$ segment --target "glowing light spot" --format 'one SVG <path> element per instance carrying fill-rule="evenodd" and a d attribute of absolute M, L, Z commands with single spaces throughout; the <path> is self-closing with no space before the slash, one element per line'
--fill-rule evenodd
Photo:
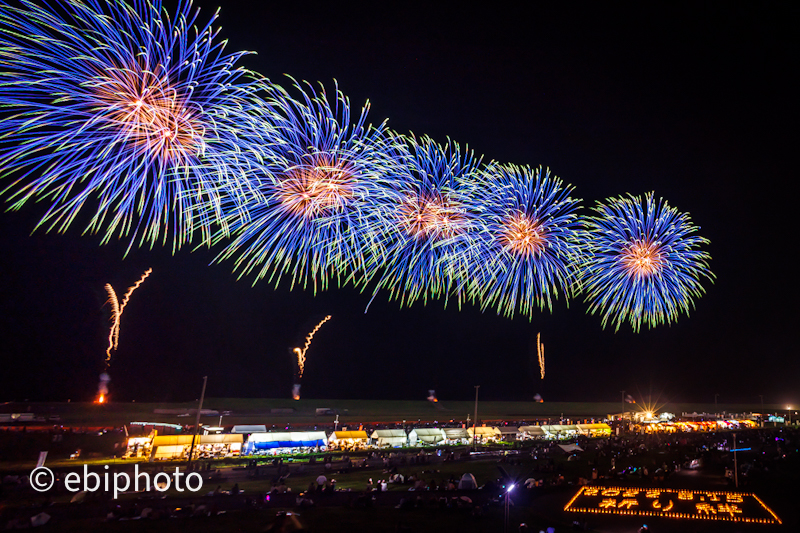
<path fill-rule="evenodd" d="M 399 207 L 397 214 L 402 228 L 409 235 L 417 239 L 428 237 L 436 239 L 443 239 L 452 237 L 459 233 L 465 228 L 468 221 L 465 210 L 454 205 L 446 199 L 434 196 L 428 198 L 424 197 L 408 197 Z"/>
<path fill-rule="evenodd" d="M 628 272 L 629 276 L 641 279 L 657 274 L 665 268 L 666 264 L 666 258 L 660 244 L 645 240 L 646 241 L 636 241 L 627 246 L 623 251 L 622 256 L 622 264 L 624 269 Z"/>
<path fill-rule="evenodd" d="M 524 214 L 516 213 L 506 218 L 503 231 L 498 238 L 505 249 L 515 254 L 522 256 L 527 256 L 541 253 L 543 251 L 546 241 L 543 229 L 540 223 Z"/>
<path fill-rule="evenodd" d="M 355 176 L 345 163 L 333 164 L 322 158 L 317 164 L 307 166 L 303 165 L 290 170 L 285 178 L 279 181 L 277 189 L 277 197 L 286 210 L 294 214 L 307 218 L 313 218 L 325 212 L 340 210 L 347 206 L 353 195 L 355 184 Z"/>

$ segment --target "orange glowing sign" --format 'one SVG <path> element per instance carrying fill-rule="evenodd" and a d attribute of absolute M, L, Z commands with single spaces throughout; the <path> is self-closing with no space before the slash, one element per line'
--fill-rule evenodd
<path fill-rule="evenodd" d="M 590 513 L 630 515 L 688 519 L 712 520 L 769 524 L 778 524 L 782 523 L 775 513 L 754 494 L 728 492 L 626 487 L 595 487 L 585 486 L 580 489 L 564 508 L 565 511 Z"/>

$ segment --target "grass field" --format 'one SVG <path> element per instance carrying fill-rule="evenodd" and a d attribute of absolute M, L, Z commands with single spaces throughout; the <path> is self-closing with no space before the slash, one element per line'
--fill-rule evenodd
<path fill-rule="evenodd" d="M 223 417 L 223 425 L 248 424 L 264 424 L 268 426 L 332 425 L 334 415 L 316 415 L 317 408 L 329 409 L 339 416 L 340 425 L 403 422 L 460 422 L 473 417 L 474 402 L 446 402 L 371 400 L 263 399 L 207 398 L 202 408 L 231 413 Z M 102 405 L 76 402 L 46 403 L 0 403 L 0 413 L 32 413 L 38 417 L 44 417 L 46 424 L 98 427 L 120 426 L 133 421 L 146 421 L 193 425 L 194 415 L 181 417 L 176 414 L 155 414 L 155 409 L 186 410 L 195 409 L 197 404 L 193 402 L 161 404 L 155 403 L 108 403 Z M 579 420 L 590 418 L 601 418 L 621 410 L 621 404 L 613 402 L 549 402 L 543 403 L 486 401 L 478 404 L 478 419 L 485 422 L 535 420 L 556 422 L 561 417 Z M 659 411 L 667 411 L 679 415 L 683 412 L 715 412 L 713 404 L 672 404 L 658 405 Z M 718 404 L 716 410 L 737 413 L 760 411 L 760 404 Z M 786 405 L 764 405 L 766 411 L 785 411 Z M 203 416 L 202 423 L 215 424 L 219 422 L 219 416 Z M 626 404 L 626 410 L 642 410 L 642 406 Z"/>

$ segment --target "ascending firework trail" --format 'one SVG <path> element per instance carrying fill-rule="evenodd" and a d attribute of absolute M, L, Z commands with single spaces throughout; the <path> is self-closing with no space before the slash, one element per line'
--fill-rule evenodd
<path fill-rule="evenodd" d="M 299 382 L 303 376 L 306 356 L 305 355 L 312 342 L 313 337 L 322 326 L 326 322 L 332 318 L 329 314 L 313 328 L 313 329 L 306 337 L 305 343 L 302 349 L 298 347 L 294 348 L 293 352 L 297 357 L 297 363 L 298 367 L 297 378 L 298 383 L 293 384 L 292 396 L 294 400 L 299 400 L 300 396 L 300 384 Z"/>
<path fill-rule="evenodd" d="M 111 324 L 109 335 L 109 343 L 106 352 L 105 367 L 106 371 L 101 374 L 98 389 L 98 403 L 103 403 L 108 392 L 107 383 L 111 380 L 107 372 L 111 362 L 111 351 L 117 349 L 118 345 L 120 326 L 120 320 L 123 312 L 132 294 L 144 281 L 151 274 L 152 269 L 148 268 L 137 282 L 128 289 L 124 295 L 121 304 L 111 284 L 106 284 L 105 288 L 109 298 L 107 302 L 112 306 Z"/>

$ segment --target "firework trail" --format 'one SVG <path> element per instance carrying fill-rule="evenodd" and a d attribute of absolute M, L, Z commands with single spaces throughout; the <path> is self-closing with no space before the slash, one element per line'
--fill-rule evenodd
<path fill-rule="evenodd" d="M 102 232 L 104 244 L 116 234 L 153 245 L 173 235 L 173 251 L 199 233 L 207 243 L 213 227 L 223 223 L 219 207 L 222 196 L 238 198 L 248 191 L 246 177 L 259 157 L 242 138 L 257 138 L 264 125 L 257 127 L 247 112 L 258 86 L 253 73 L 235 65 L 245 53 L 224 54 L 225 42 L 216 40 L 219 29 L 213 27 L 217 14 L 203 27 L 190 0 L 180 0 L 172 18 L 157 0 L 129 2 L 122 0 L 93 1 L 63 0 L 53 5 L 22 0 L 20 8 L 3 3 L 0 13 L 0 103 L 6 112 L 0 122 L 0 178 L 12 176 L 14 181 L 0 188 L 15 210 L 32 201 L 47 199 L 51 205 L 37 226 L 65 232 L 82 210 L 96 210 L 85 229 L 92 233 Z"/>
<path fill-rule="evenodd" d="M 698 227 L 693 224 L 688 214 L 681 213 L 661 199 L 656 200 L 652 192 L 645 195 L 611 198 L 595 207 L 596 216 L 586 217 L 584 221 L 589 233 L 586 243 L 587 255 L 582 274 L 591 313 L 601 313 L 603 327 L 611 320 L 617 331 L 626 320 L 638 332 L 643 322 L 650 327 L 676 321 L 680 313 L 688 314 L 694 303 L 705 291 L 700 282 L 704 278 L 712 282 L 714 278 L 708 267 L 710 256 L 699 248 L 709 242 L 696 234 Z"/>
<path fill-rule="evenodd" d="M 332 318 L 329 314 L 314 327 L 312 331 L 306 336 L 305 343 L 302 349 L 297 347 L 292 351 L 297 355 L 298 367 L 298 379 L 303 377 L 306 355 L 305 355 L 311 344 L 313 338 L 316 333 L 322 326 L 326 322 Z"/>
<path fill-rule="evenodd" d="M 111 352 L 116 346 L 115 335 L 118 330 L 120 310 L 118 300 L 115 292 L 113 288 L 110 284 L 106 284 L 105 288 L 108 294 L 109 300 L 105 302 L 110 304 L 112 308 L 111 320 L 112 324 L 109 333 L 109 344 L 106 353 L 106 368 L 110 364 Z"/>
<path fill-rule="evenodd" d="M 541 379 L 544 379 L 545 375 L 545 366 L 544 349 L 544 345 L 540 341 L 540 333 L 537 333 L 537 350 L 540 372 Z"/>
<path fill-rule="evenodd" d="M 110 303 L 112 307 L 112 314 L 111 319 L 112 323 L 109 334 L 109 345 L 106 351 L 106 369 L 110 365 L 111 355 L 111 351 L 117 349 L 119 336 L 121 316 L 132 294 L 144 281 L 152 273 L 152 268 L 148 268 L 137 282 L 129 288 L 124 295 L 122 303 L 119 303 L 116 293 L 110 284 L 106 284 L 105 288 L 109 296 L 107 303 Z"/>

